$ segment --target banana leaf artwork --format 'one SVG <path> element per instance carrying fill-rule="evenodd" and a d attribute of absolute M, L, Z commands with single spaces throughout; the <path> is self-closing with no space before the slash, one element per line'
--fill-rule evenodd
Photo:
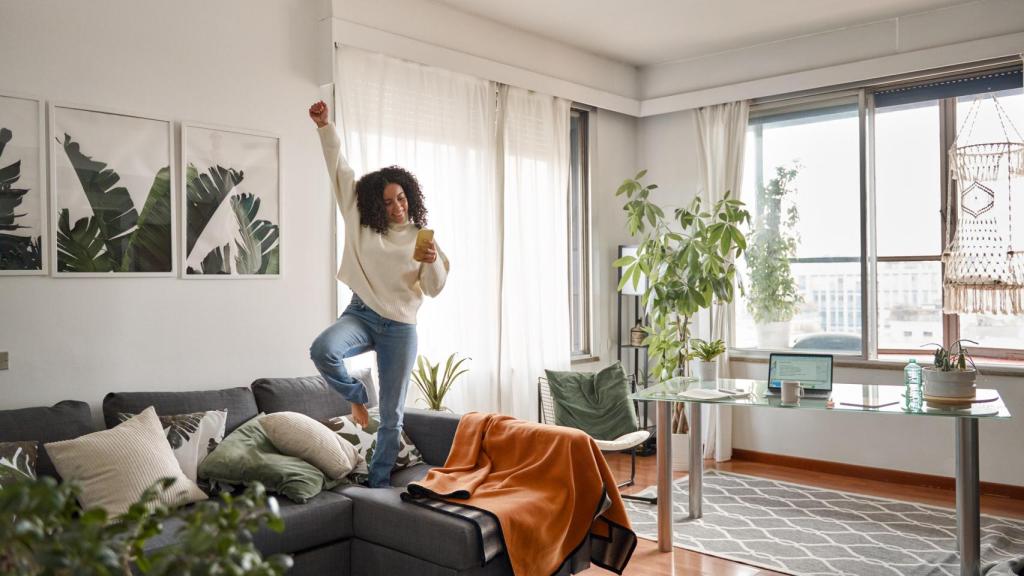
<path fill-rule="evenodd" d="M 185 255 L 185 277 L 200 278 L 262 278 L 279 276 L 281 257 L 279 161 L 279 141 L 277 137 L 260 133 L 216 128 L 187 123 L 182 129 L 183 169 L 185 180 L 183 232 Z"/>
<path fill-rule="evenodd" d="M 45 217 L 42 168 L 43 156 L 41 151 L 42 135 L 42 105 L 38 100 L 0 95 L 0 275 L 46 274 L 43 240 L 46 221 Z"/>
<path fill-rule="evenodd" d="M 171 124 L 167 121 L 66 107 L 55 106 L 52 114 L 54 151 L 56 276 L 84 275 L 113 276 L 125 274 L 171 276 L 175 270 L 173 185 L 171 171 Z"/>

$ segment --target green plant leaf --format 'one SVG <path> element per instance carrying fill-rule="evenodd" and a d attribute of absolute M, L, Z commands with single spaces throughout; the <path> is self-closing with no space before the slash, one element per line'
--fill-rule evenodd
<path fill-rule="evenodd" d="M 260 199 L 251 194 L 245 193 L 231 197 L 231 204 L 239 226 L 240 241 L 235 240 L 238 253 L 235 260 L 237 274 L 259 274 L 261 270 L 269 269 L 264 260 L 277 245 L 278 237 L 278 227 L 266 220 L 257 220 L 260 204 Z"/>
<path fill-rule="evenodd" d="M 229 243 L 211 250 L 203 259 L 198 270 L 190 267 L 188 271 L 191 274 L 230 274 L 231 247 Z"/>
<path fill-rule="evenodd" d="M 129 240 L 127 252 L 121 264 L 121 272 L 169 272 L 173 269 L 172 260 L 172 233 L 170 171 L 168 167 L 164 167 L 156 174 L 147 199 L 137 223 L 137 227 Z"/>
<path fill-rule="evenodd" d="M 70 135 L 64 134 L 63 147 L 68 158 L 73 167 L 93 211 L 93 219 L 97 222 L 101 240 L 104 242 L 110 260 L 118 267 L 122 261 L 128 249 L 128 245 L 138 221 L 139 216 L 128 190 L 122 186 L 116 186 L 121 177 L 103 162 L 96 161 L 82 152 L 79 144 L 71 139 Z"/>
<path fill-rule="evenodd" d="M 58 219 L 57 239 L 58 257 L 58 271 L 65 272 L 111 272 L 114 268 L 114 262 L 107 251 L 107 247 L 103 240 L 100 222 L 95 217 L 78 219 L 73 227 L 70 224 L 69 209 L 61 209 Z"/>
<path fill-rule="evenodd" d="M 211 167 L 207 173 L 200 174 L 194 165 L 190 164 L 187 169 L 186 182 L 186 237 L 187 255 L 191 255 L 196 242 L 220 205 L 236 186 L 244 180 L 244 172 L 219 166 Z"/>

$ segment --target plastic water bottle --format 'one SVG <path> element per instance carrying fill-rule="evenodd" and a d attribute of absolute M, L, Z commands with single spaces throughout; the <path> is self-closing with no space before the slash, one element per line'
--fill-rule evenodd
<path fill-rule="evenodd" d="M 920 365 L 916 363 L 916 359 L 911 358 L 904 369 L 905 396 L 907 406 L 916 409 L 920 406 L 921 398 L 922 369 Z"/>

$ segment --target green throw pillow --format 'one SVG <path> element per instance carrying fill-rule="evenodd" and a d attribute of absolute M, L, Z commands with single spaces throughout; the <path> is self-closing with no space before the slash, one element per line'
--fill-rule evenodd
<path fill-rule="evenodd" d="M 335 417 L 320 421 L 355 447 L 359 453 L 363 456 L 365 461 L 356 466 L 353 472 L 357 480 L 361 480 L 368 475 L 368 468 L 375 450 L 379 425 L 379 408 L 369 408 L 369 425 L 365 428 L 361 428 L 352 421 L 350 415 Z M 403 430 L 399 438 L 400 445 L 394 468 L 396 470 L 410 467 L 423 462 L 423 456 Z"/>
<path fill-rule="evenodd" d="M 199 477 L 209 481 L 214 485 L 247 485 L 255 481 L 262 483 L 269 492 L 280 494 L 297 503 L 303 503 L 325 489 L 329 489 L 345 482 L 344 479 L 330 481 L 319 469 L 299 458 L 281 454 L 270 441 L 259 422 L 262 416 L 257 416 L 242 425 L 225 438 L 199 465 Z"/>
<path fill-rule="evenodd" d="M 596 373 L 546 371 L 549 387 L 554 405 L 555 421 L 557 425 L 581 429 L 598 440 L 612 440 L 638 429 L 638 422 L 633 403 L 628 397 L 630 392 L 626 376 L 620 363 L 616 363 Z"/>
<path fill-rule="evenodd" d="M 38 452 L 38 443 L 34 441 L 18 441 L 14 442 L 0 442 L 0 487 L 7 483 L 25 479 L 36 479 L 36 464 Z"/>

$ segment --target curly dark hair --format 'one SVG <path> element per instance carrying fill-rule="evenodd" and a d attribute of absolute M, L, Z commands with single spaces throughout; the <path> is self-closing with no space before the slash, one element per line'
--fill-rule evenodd
<path fill-rule="evenodd" d="M 387 234 L 390 223 L 384 203 L 383 194 L 386 186 L 393 183 L 402 187 L 408 203 L 408 217 L 419 229 L 427 226 L 427 212 L 419 182 L 413 174 L 403 168 L 396 166 L 390 166 L 361 176 L 356 185 L 356 193 L 361 225 L 368 227 L 383 235 Z"/>

